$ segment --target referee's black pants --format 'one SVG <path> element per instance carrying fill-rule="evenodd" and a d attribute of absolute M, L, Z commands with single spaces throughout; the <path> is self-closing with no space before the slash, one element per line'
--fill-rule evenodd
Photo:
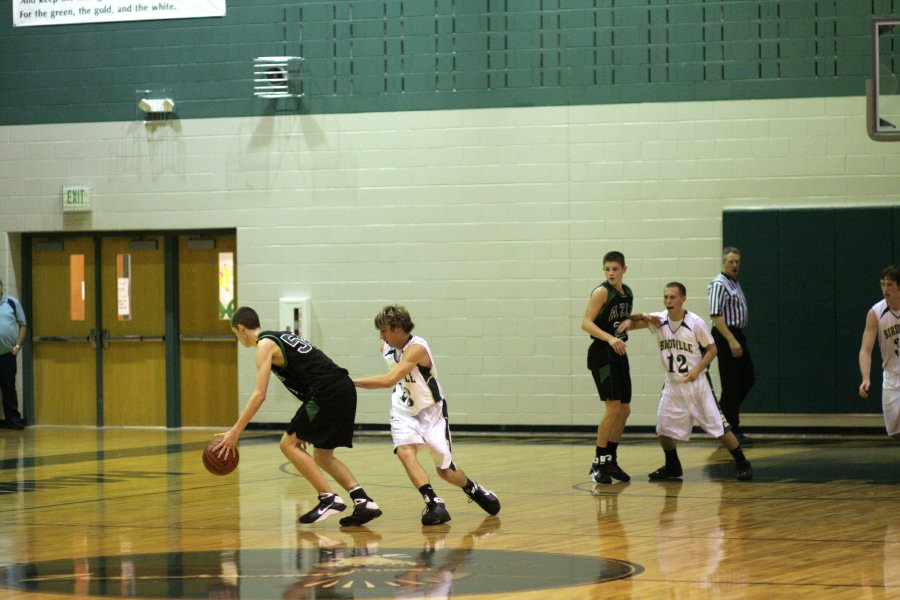
<path fill-rule="evenodd" d="M 21 415 L 18 409 L 18 399 L 16 387 L 17 361 L 16 356 L 9 352 L 4 354 L 0 355 L 0 394 L 2 398 L 3 411 L 7 422 L 16 423 L 21 421 Z"/>
<path fill-rule="evenodd" d="M 733 432 L 737 434 L 741 432 L 740 425 L 740 405 L 755 383 L 755 372 L 744 334 L 739 328 L 729 328 L 742 349 L 742 357 L 733 357 L 727 339 L 714 327 L 712 333 L 717 349 L 717 358 L 722 390 L 720 400 L 720 406 L 724 416 L 731 426 Z"/>

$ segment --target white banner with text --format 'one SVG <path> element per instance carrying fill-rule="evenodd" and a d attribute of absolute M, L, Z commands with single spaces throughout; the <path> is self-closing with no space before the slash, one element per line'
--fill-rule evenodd
<path fill-rule="evenodd" d="M 56 25 L 121 21 L 129 21 L 210 17 L 221 17 L 226 15 L 226 0 L 12 0 L 13 22 L 15 27 Z"/>

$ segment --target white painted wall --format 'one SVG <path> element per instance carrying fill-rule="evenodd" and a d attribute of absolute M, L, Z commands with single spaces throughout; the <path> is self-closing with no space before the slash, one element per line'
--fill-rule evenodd
<path fill-rule="evenodd" d="M 384 370 L 372 318 L 385 302 L 403 302 L 434 349 L 455 424 L 595 425 L 601 408 L 584 360 L 589 339 L 579 326 L 590 290 L 602 280 L 600 257 L 611 249 L 624 251 L 629 268 L 625 281 L 635 290 L 637 310 L 660 309 L 662 284 L 676 278 L 688 286 L 688 307 L 704 315 L 706 284 L 718 272 L 722 209 L 735 207 L 892 205 L 900 189 L 900 144 L 874 143 L 865 135 L 864 98 L 843 98 L 436 111 L 178 121 L 151 129 L 138 122 L 0 127 L 0 229 L 7 232 L 71 231 L 237 227 L 239 303 L 257 307 L 268 326 L 276 326 L 278 297 L 310 295 L 315 323 L 312 340 L 356 376 Z M 637 332 L 630 343 L 635 392 L 631 424 L 653 425 L 662 376 L 649 334 Z M 74 182 L 93 186 L 95 210 L 87 215 L 62 215 L 60 187 Z M 387 423 L 387 391 L 360 394 L 359 423 Z M 267 402 L 257 421 L 287 421 L 297 404 L 281 392 Z M 18 250 L 0 243 L 0 275 L 16 295 Z M 239 352 L 240 405 L 252 389 L 252 352 Z"/>

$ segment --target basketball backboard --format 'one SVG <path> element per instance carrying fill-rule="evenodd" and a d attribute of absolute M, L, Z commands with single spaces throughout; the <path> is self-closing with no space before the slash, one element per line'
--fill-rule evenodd
<path fill-rule="evenodd" d="M 867 127 L 869 135 L 874 141 L 900 141 L 900 16 L 873 20 L 872 39 L 872 56 L 873 72 L 872 79 L 867 86 Z"/>

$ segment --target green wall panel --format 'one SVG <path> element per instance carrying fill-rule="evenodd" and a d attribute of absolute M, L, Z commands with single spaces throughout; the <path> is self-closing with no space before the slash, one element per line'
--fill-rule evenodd
<path fill-rule="evenodd" d="M 743 412 L 782 412 L 779 407 L 781 372 L 779 341 L 780 335 L 780 303 L 781 295 L 776 267 L 779 263 L 780 250 L 779 239 L 779 219 L 776 211 L 724 211 L 723 216 L 723 246 L 737 247 L 743 252 L 740 278 L 749 306 L 749 324 L 746 333 L 757 376 L 756 384 L 742 406 Z"/>
<path fill-rule="evenodd" d="M 665 0 L 547 2 L 539 0 L 442 0 L 423 2 L 392 0 L 229 0 L 227 17 L 215 18 L 12 28 L 10 10 L 0 11 L 0 124 L 134 119 L 134 89 L 166 88 L 175 90 L 179 119 L 252 115 L 292 109 L 304 113 L 504 106 L 861 95 L 870 69 L 870 19 L 899 9 L 900 0 L 853 1 L 833 0 Z M 283 54 L 304 56 L 304 97 L 300 102 L 257 100 L 252 97 L 252 58 Z M 553 89 L 552 93 L 537 93 L 535 88 Z M 65 95 L 67 103 L 52 101 Z"/>
<path fill-rule="evenodd" d="M 858 394 L 859 379 L 858 352 L 868 310 L 881 298 L 879 282 L 880 272 L 892 262 L 894 240 L 900 241 L 900 232 L 894 232 L 894 211 L 890 208 L 836 210 L 834 270 L 835 274 L 835 390 L 836 412 L 881 412 L 881 371 L 878 347 L 874 350 L 871 377 L 872 386 L 869 399 L 862 399 Z"/>
<path fill-rule="evenodd" d="M 776 339 L 780 368 L 778 406 L 781 412 L 811 413 L 820 412 L 834 412 L 834 368 L 835 364 L 834 331 L 834 270 L 832 262 L 834 254 L 834 210 L 818 211 L 780 211 L 779 216 L 779 259 L 777 267 L 773 272 L 779 278 L 779 304 L 777 312 L 762 318 L 778 318 L 780 333 Z"/>
<path fill-rule="evenodd" d="M 868 400 L 859 399 L 858 351 L 868 309 L 880 299 L 878 279 L 883 267 L 900 261 L 900 209 L 890 208 L 724 211 L 723 216 L 723 244 L 738 247 L 743 251 L 741 280 L 751 311 L 747 335 L 757 374 L 757 382 L 745 404 L 745 412 L 778 413 L 880 413 L 881 368 L 876 347 L 872 371 L 872 394 Z"/>

